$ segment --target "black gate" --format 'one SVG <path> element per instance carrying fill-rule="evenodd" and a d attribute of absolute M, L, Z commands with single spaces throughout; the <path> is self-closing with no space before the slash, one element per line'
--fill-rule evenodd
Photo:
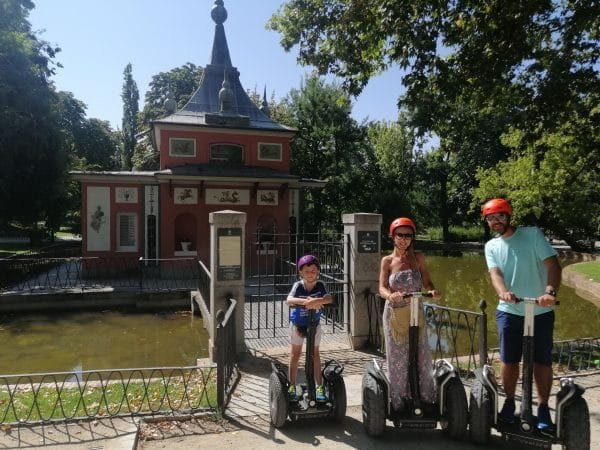
<path fill-rule="evenodd" d="M 264 345 L 281 345 L 280 338 L 285 338 L 286 344 L 289 337 L 289 308 L 285 301 L 293 283 L 298 279 L 296 264 L 298 258 L 306 254 L 312 254 L 318 257 L 321 265 L 320 279 L 324 281 L 328 290 L 334 298 L 335 306 L 326 306 L 322 317 L 322 324 L 325 334 L 347 332 L 347 304 L 349 280 L 348 262 L 344 258 L 344 247 L 350 244 L 349 237 L 342 234 L 328 235 L 316 234 L 278 234 L 260 235 L 248 245 L 245 295 L 245 339 L 261 339 Z M 275 342 L 269 342 L 269 338 L 275 338 Z"/>

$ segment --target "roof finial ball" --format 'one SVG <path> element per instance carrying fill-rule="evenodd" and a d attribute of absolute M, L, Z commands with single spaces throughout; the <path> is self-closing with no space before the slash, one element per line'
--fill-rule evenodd
<path fill-rule="evenodd" d="M 218 25 L 223 24 L 227 19 L 227 10 L 225 9 L 223 0 L 215 0 L 214 5 L 211 11 L 211 16 L 214 22 Z"/>

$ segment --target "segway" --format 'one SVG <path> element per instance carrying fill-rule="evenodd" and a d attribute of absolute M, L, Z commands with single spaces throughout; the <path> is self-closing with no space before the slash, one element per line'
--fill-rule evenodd
<path fill-rule="evenodd" d="M 504 440 L 539 448 L 550 449 L 553 444 L 561 444 L 565 450 L 585 450 L 590 448 L 590 421 L 588 405 L 582 395 L 585 389 L 574 382 L 573 378 L 561 378 L 560 389 L 556 395 L 555 429 L 541 431 L 537 427 L 537 418 L 532 413 L 532 392 L 534 349 L 534 309 L 537 299 L 525 297 L 516 301 L 525 303 L 523 342 L 522 387 L 522 400 L 518 420 L 513 423 L 501 422 L 498 417 L 499 390 L 493 367 L 487 364 L 475 371 L 475 377 L 470 396 L 469 426 L 470 436 L 475 443 L 484 444 L 489 441 L 492 426 L 501 433 Z"/>
<path fill-rule="evenodd" d="M 313 360 L 316 325 L 314 321 L 314 310 L 309 310 L 309 326 L 307 327 L 305 364 L 306 384 L 297 384 L 296 389 L 298 401 L 289 401 L 288 392 L 290 384 L 287 374 L 278 363 L 272 362 L 272 372 L 269 379 L 270 413 L 271 422 L 276 429 L 284 426 L 288 417 L 293 421 L 303 418 L 323 418 L 332 419 L 338 422 L 342 422 L 346 414 L 347 401 L 345 384 L 342 376 L 343 366 L 333 359 L 325 362 L 322 374 L 327 401 L 323 402 L 316 402 L 316 389 L 314 377 L 314 364 Z"/>
<path fill-rule="evenodd" d="M 367 364 L 362 383 L 362 405 L 363 425 L 368 435 L 376 437 L 381 435 L 385 428 L 387 419 L 391 420 L 395 427 L 411 429 L 436 428 L 438 422 L 446 435 L 456 439 L 461 439 L 467 431 L 467 419 L 468 409 L 466 393 L 458 372 L 446 359 L 437 360 L 434 364 L 433 377 L 436 390 L 436 403 L 429 405 L 424 404 L 420 397 L 418 361 L 419 313 L 420 308 L 419 303 L 423 297 L 432 297 L 430 293 L 412 292 L 404 295 L 404 299 L 410 297 L 409 358 L 408 374 L 411 399 L 407 399 L 402 410 L 395 410 L 392 405 L 390 383 L 383 369 L 375 359 Z"/>

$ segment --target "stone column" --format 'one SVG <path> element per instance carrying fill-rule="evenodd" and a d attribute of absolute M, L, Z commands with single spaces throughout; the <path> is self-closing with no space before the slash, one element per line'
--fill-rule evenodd
<path fill-rule="evenodd" d="M 349 261 L 349 276 L 350 280 L 348 308 L 349 312 L 349 334 L 350 344 L 353 349 L 359 349 L 365 346 L 368 336 L 369 329 L 367 304 L 365 298 L 365 291 L 378 292 L 378 282 L 381 253 L 381 230 L 382 218 L 380 214 L 361 213 L 343 214 L 344 234 L 350 238 L 350 245 L 345 245 L 345 261 Z"/>
<path fill-rule="evenodd" d="M 236 325 L 236 342 L 237 352 L 245 351 L 244 331 L 245 291 L 245 235 L 246 213 L 228 210 L 214 212 L 209 214 L 210 234 L 210 271 L 211 275 L 210 298 L 210 304 L 211 322 L 209 332 L 209 358 L 215 362 L 215 343 L 216 331 L 218 324 L 216 318 L 218 310 L 226 312 L 229 306 L 226 298 L 231 297 L 237 301 L 235 317 Z"/>

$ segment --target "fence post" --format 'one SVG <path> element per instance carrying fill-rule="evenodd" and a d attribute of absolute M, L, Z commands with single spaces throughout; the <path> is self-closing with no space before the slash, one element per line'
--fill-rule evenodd
<path fill-rule="evenodd" d="M 481 298 L 479 305 L 482 315 L 478 317 L 480 321 L 479 332 L 479 367 L 483 367 L 484 365 L 488 363 L 488 357 L 487 334 L 487 314 L 486 312 L 487 304 L 485 300 Z"/>
<path fill-rule="evenodd" d="M 379 275 L 381 239 L 381 228 L 382 218 L 381 214 L 359 213 L 344 214 L 342 218 L 344 226 L 344 239 L 349 239 L 349 243 L 345 246 L 344 253 L 345 266 L 349 268 L 346 274 L 349 278 L 348 289 L 344 305 L 349 322 L 349 334 L 350 344 L 354 350 L 365 347 L 369 339 L 369 325 L 365 319 L 368 315 L 368 307 L 364 293 L 368 289 L 372 292 L 377 292 Z"/>
<path fill-rule="evenodd" d="M 209 214 L 210 233 L 210 271 L 211 275 L 210 286 L 210 311 L 227 310 L 227 298 L 234 298 L 238 301 L 236 311 L 236 338 L 237 352 L 241 352 L 245 349 L 244 332 L 245 267 L 246 243 L 246 213 L 229 210 L 213 212 Z M 207 330 L 209 334 L 209 358 L 213 361 L 217 362 L 216 336 L 218 325 L 214 314 Z"/>
<path fill-rule="evenodd" d="M 218 411 L 222 413 L 224 410 L 226 382 L 225 383 L 226 365 L 226 360 L 225 331 L 223 326 L 223 322 L 225 314 L 223 310 L 219 309 L 215 315 L 215 319 L 217 324 L 216 331 L 216 338 L 215 340 L 217 356 L 217 401 Z"/>
<path fill-rule="evenodd" d="M 138 275 L 139 281 L 139 291 L 142 292 L 143 292 L 143 258 L 141 257 L 140 256 L 138 260 L 139 264 L 139 277 Z"/>

